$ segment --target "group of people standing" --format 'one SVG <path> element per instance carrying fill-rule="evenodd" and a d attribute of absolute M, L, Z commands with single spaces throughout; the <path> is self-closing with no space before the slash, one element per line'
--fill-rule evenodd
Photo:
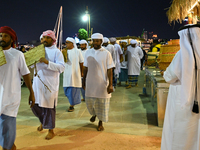
<path fill-rule="evenodd" d="M 48 135 L 44 138 L 48 140 L 54 138 L 55 119 L 56 109 L 58 98 L 60 75 L 63 71 L 63 86 L 64 92 L 69 101 L 70 105 L 67 111 L 72 113 L 74 110 L 74 106 L 85 100 L 89 112 L 92 116 L 89 121 L 94 122 L 98 118 L 99 120 L 97 130 L 104 131 L 103 122 L 108 122 L 108 116 L 111 94 L 116 86 L 118 76 L 120 78 L 121 69 L 123 65 L 127 65 L 129 80 L 129 89 L 134 82 L 136 86 L 138 76 L 140 71 L 140 60 L 143 55 L 141 49 L 137 45 L 136 41 L 132 40 L 130 45 L 121 47 L 116 42 L 116 38 L 110 38 L 110 45 L 109 40 L 99 33 L 95 33 L 91 36 L 93 48 L 88 49 L 88 44 L 86 40 L 81 40 L 79 44 L 81 49 L 78 49 L 74 39 L 69 36 L 66 40 L 66 48 L 61 52 L 56 46 L 56 42 L 55 33 L 50 30 L 43 32 L 40 38 L 45 48 L 45 57 L 40 58 L 39 63 L 33 66 L 34 68 L 33 86 L 30 77 L 30 72 L 26 64 L 24 54 L 14 48 L 17 43 L 17 36 L 14 30 L 7 26 L 5 26 L 0 28 L 0 45 L 3 49 L 7 63 L 1 66 L 0 67 L 0 144 L 4 150 L 9 149 L 17 149 L 14 143 L 16 135 L 16 120 L 21 98 L 21 93 L 20 80 L 22 75 L 30 92 L 29 103 L 33 113 L 39 120 L 40 124 L 36 130 L 41 131 L 44 129 L 48 129 Z M 129 57 L 126 63 L 126 55 Z M 83 99 L 81 100 L 81 92 Z"/>

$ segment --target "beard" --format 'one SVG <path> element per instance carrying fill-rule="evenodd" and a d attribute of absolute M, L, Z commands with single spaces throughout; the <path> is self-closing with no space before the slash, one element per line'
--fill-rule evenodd
<path fill-rule="evenodd" d="M 86 50 L 86 46 L 84 49 L 82 46 L 81 50 Z"/>
<path fill-rule="evenodd" d="M 100 49 L 101 47 L 101 45 L 95 45 L 97 44 L 93 45 L 94 47 L 94 49 Z"/>
<path fill-rule="evenodd" d="M 41 43 L 44 44 L 45 47 L 51 47 L 52 45 L 52 43 L 45 42 Z"/>
<path fill-rule="evenodd" d="M 6 42 L 2 40 L 1 42 L 0 40 L 0 46 L 4 47 L 2 48 L 7 47 L 11 45 L 11 39 L 10 41 L 6 43 Z"/>

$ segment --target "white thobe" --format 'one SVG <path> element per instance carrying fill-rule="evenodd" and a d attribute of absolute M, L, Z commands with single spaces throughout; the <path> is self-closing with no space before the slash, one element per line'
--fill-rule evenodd
<path fill-rule="evenodd" d="M 101 98 L 110 98 L 111 96 L 112 95 L 107 93 L 107 88 L 109 84 L 109 80 L 107 74 L 107 70 L 112 68 L 116 66 L 114 64 L 112 58 L 112 57 L 109 51 L 108 51 L 103 47 L 98 50 L 96 50 L 93 48 L 89 50 L 87 50 L 85 57 L 84 66 L 89 68 L 88 69 L 86 80 L 86 97 Z"/>
<path fill-rule="evenodd" d="M 115 49 L 113 45 L 109 44 L 105 47 L 104 45 L 103 47 L 108 50 L 111 54 L 114 64 L 116 65 L 116 58 Z"/>
<path fill-rule="evenodd" d="M 85 54 L 88 49 L 84 50 L 80 50 L 82 54 L 84 60 Z"/>
<path fill-rule="evenodd" d="M 54 108 L 54 105 L 57 106 L 58 93 L 59 87 L 59 79 L 60 73 L 62 73 L 63 72 L 65 67 L 64 64 L 64 59 L 61 51 L 54 45 L 50 46 L 52 47 L 45 47 L 45 57 L 49 62 L 49 64 L 48 65 L 44 63 L 38 63 L 36 64 L 37 72 L 44 84 L 42 83 L 38 77 L 39 76 L 35 76 L 33 80 L 33 87 L 35 98 L 35 103 L 39 105 L 41 107 L 50 108 Z M 46 84 L 50 90 L 50 91 L 43 85 Z"/>
<path fill-rule="evenodd" d="M 169 66 L 164 73 L 164 77 L 166 81 L 166 82 L 171 83 L 170 86 L 167 101 L 164 123 L 162 135 L 161 150 L 198 150 L 200 149 L 199 144 L 200 129 L 199 122 L 199 114 L 196 114 L 192 112 L 192 108 L 194 101 L 191 101 L 187 106 L 183 108 L 182 106 L 181 91 L 181 83 L 177 76 L 175 74 L 173 69 L 175 64 L 179 61 L 181 53 L 178 52 Z"/>
<path fill-rule="evenodd" d="M 121 73 L 120 68 L 120 55 L 123 54 L 123 53 L 119 44 L 115 43 L 117 44 L 114 44 L 115 52 L 116 58 L 115 56 L 116 62 L 115 70 L 114 71 L 116 75 L 119 75 L 120 71 Z"/>
<path fill-rule="evenodd" d="M 141 64 L 140 59 L 142 59 L 143 55 L 143 52 L 141 48 L 137 46 L 134 49 L 132 46 L 128 46 L 127 48 L 128 62 L 128 75 L 140 75 L 140 68 Z"/>
<path fill-rule="evenodd" d="M 7 115 L 12 117 L 16 117 L 18 112 L 19 104 L 20 106 L 21 94 L 21 76 L 23 76 L 30 73 L 28 68 L 26 65 L 25 59 L 23 53 L 13 48 L 11 48 L 7 50 L 3 50 L 6 58 L 7 63 L 1 66 L 0 67 L 0 93 L 4 95 L 0 95 L 0 115 L 2 114 Z"/>
<path fill-rule="evenodd" d="M 67 50 L 68 56 L 68 60 L 65 64 L 65 70 L 63 74 L 63 87 L 76 87 L 81 88 L 82 86 L 81 78 L 80 63 L 83 63 L 84 61 L 81 51 L 81 50 L 74 48 L 70 50 Z"/>

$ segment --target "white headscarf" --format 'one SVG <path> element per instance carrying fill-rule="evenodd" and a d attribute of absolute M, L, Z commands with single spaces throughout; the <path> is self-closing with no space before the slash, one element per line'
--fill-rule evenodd
<path fill-rule="evenodd" d="M 137 41 L 136 40 L 132 40 L 131 39 L 130 44 L 137 44 Z"/>
<path fill-rule="evenodd" d="M 81 44 L 86 44 L 87 45 L 86 48 L 88 48 L 88 44 L 86 40 L 82 40 L 78 43 Z"/>
<path fill-rule="evenodd" d="M 102 45 L 104 41 L 103 35 L 99 33 L 94 33 L 93 35 L 92 33 L 91 39 L 101 39 L 102 41 Z"/>
<path fill-rule="evenodd" d="M 70 38 L 72 37 L 68 37 L 67 36 L 66 41 L 69 41 L 73 43 L 75 49 L 76 48 L 77 50 L 77 46 L 75 40 L 76 39 Z"/>
<path fill-rule="evenodd" d="M 104 43 L 109 43 L 110 42 L 108 38 L 106 37 L 104 37 Z"/>
<path fill-rule="evenodd" d="M 187 105 L 193 105 L 195 96 L 194 92 L 195 90 L 196 83 L 197 81 L 197 85 L 200 85 L 199 80 L 196 81 L 195 79 L 195 63 L 193 53 L 193 51 L 190 43 L 189 36 L 188 28 L 181 30 L 178 33 L 180 37 L 180 53 L 179 58 L 177 58 L 176 62 L 173 63 L 173 67 L 172 69 L 180 81 L 181 85 L 181 103 L 182 107 L 185 107 Z M 189 29 L 190 31 L 191 38 L 193 45 L 194 50 L 196 58 L 198 71 L 197 71 L 199 76 L 200 62 L 200 28 L 198 27 L 193 27 Z M 197 91 L 199 91 L 199 87 L 198 87 Z M 200 98 L 198 95 L 197 99 Z"/>
<path fill-rule="evenodd" d="M 41 34 L 40 39 L 40 41 L 43 37 L 43 34 Z"/>
<path fill-rule="evenodd" d="M 110 38 L 110 42 L 116 42 L 116 38 L 112 37 Z"/>

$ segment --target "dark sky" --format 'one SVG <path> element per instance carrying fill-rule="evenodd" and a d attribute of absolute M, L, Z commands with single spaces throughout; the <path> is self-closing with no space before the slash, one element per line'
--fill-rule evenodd
<path fill-rule="evenodd" d="M 177 30 L 181 25 L 177 23 L 170 26 L 166 15 L 166 10 L 170 5 L 171 0 L 131 0 L 114 1 L 108 0 L 95 0 L 91 1 L 87 0 L 42 0 L 5 0 L 0 3 L 1 8 L 0 9 L 1 18 L 0 16 L 0 26 L 9 26 L 15 30 L 18 36 L 19 42 L 24 42 L 34 40 L 38 40 L 42 32 L 49 29 L 53 30 L 55 25 L 59 10 L 61 5 L 63 8 L 63 27 L 64 39 L 69 36 L 74 36 L 74 34 L 78 32 L 79 28 L 87 28 L 86 23 L 82 22 L 81 18 L 85 11 L 87 5 L 91 16 L 91 26 L 93 29 L 93 33 L 97 32 L 101 33 L 105 36 L 109 37 L 114 36 L 114 37 L 125 36 L 129 35 L 132 36 L 140 36 L 144 27 L 147 32 L 153 32 L 158 35 L 158 38 L 162 38 L 173 39 L 178 38 Z"/>

